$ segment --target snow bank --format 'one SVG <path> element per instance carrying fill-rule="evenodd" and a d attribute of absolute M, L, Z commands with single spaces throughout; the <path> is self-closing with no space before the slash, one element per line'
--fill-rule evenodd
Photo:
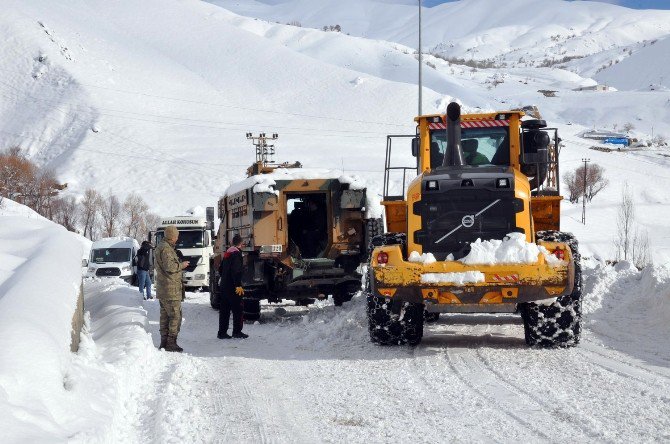
<path fill-rule="evenodd" d="M 620 349 L 631 355 L 638 355 L 646 360 L 651 356 L 658 356 L 659 361 L 666 365 L 670 364 L 670 357 L 667 352 L 670 346 L 670 264 L 649 266 L 640 271 L 625 261 L 613 266 L 594 260 L 587 260 L 583 262 L 584 278 L 584 293 L 583 308 L 586 324 L 593 333 L 609 346 Z"/>
<path fill-rule="evenodd" d="M 62 227 L 45 219 L 23 205 L 4 199 L 0 215 L 0 418 L 0 422 L 18 423 L 19 427 L 1 427 L 6 438 L 12 441 L 19 437 L 38 437 L 43 432 L 53 432 L 59 429 L 44 419 L 56 420 L 54 413 L 65 400 L 67 393 L 65 375 L 71 359 L 70 347 L 72 322 L 81 286 L 81 262 L 83 246 L 78 239 Z"/>
<path fill-rule="evenodd" d="M 95 282 L 88 285 L 84 308 L 93 314 L 87 315 L 78 354 L 70 353 L 71 325 L 81 286 L 81 257 L 89 245 L 62 227 L 45 219 L 23 206 L 5 199 L 0 210 L 0 428 L 3 442 L 81 442 L 102 441 L 123 442 L 131 435 L 139 415 L 128 401 L 132 394 L 141 392 L 145 377 L 153 377 L 161 362 L 145 329 L 146 315 L 142 309 L 139 292 L 118 281 L 117 287 L 125 288 L 111 297 L 105 290 L 115 281 Z"/>
<path fill-rule="evenodd" d="M 466 284 L 484 282 L 485 280 L 485 275 L 478 271 L 467 271 L 469 272 L 455 273 L 424 273 L 421 277 L 421 282 L 428 284 L 443 284 L 450 283 L 458 286 L 462 286 Z"/>
<path fill-rule="evenodd" d="M 537 262 L 539 254 L 543 254 L 548 264 L 553 265 L 562 264 L 560 260 L 550 253 L 543 247 L 533 243 L 526 242 L 524 233 L 510 233 L 502 240 L 495 240 L 482 241 L 479 239 L 471 244 L 471 252 L 459 261 L 465 264 L 472 265 L 515 264 L 531 264 Z"/>

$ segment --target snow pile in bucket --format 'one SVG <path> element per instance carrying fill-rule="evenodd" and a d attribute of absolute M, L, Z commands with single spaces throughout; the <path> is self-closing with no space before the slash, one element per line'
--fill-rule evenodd
<path fill-rule="evenodd" d="M 537 263 L 539 254 L 543 254 L 547 263 L 554 266 L 562 264 L 563 262 L 550 253 L 542 246 L 532 243 L 526 242 L 525 234 L 519 233 L 510 233 L 502 240 L 491 240 L 483 241 L 479 239 L 471 244 L 471 249 L 470 253 L 459 261 L 468 265 L 520 264 L 528 264 Z"/>
<path fill-rule="evenodd" d="M 443 284 L 450 283 L 458 286 L 462 286 L 466 284 L 484 282 L 485 280 L 485 275 L 478 271 L 467 271 L 469 272 L 439 273 L 426 273 L 421 275 L 421 282 L 427 284 Z"/>
<path fill-rule="evenodd" d="M 427 264 L 431 264 L 436 262 L 436 259 L 432 253 L 426 253 L 420 254 L 416 251 L 412 251 L 408 259 L 409 262 Z"/>

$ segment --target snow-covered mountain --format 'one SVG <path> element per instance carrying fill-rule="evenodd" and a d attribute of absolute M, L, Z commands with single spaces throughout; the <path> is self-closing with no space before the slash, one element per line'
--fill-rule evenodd
<path fill-rule="evenodd" d="M 306 166 L 344 169 L 347 174 L 358 174 L 377 193 L 381 181 L 386 133 L 412 133 L 416 108 L 416 8 L 410 5 L 368 0 L 279 2 L 168 0 L 129 1 L 75 0 L 66 3 L 43 0 L 8 0 L 0 18 L 0 36 L 6 44 L 0 49 L 0 140 L 3 146 L 20 145 L 35 159 L 53 168 L 72 193 L 79 194 L 88 186 L 117 193 L 140 192 L 156 212 L 173 215 L 191 207 L 212 205 L 230 182 L 241 178 L 254 153 L 246 132 L 279 132 L 279 160 L 300 160 Z M 425 48 L 444 58 L 426 56 L 423 112 L 443 111 L 450 100 L 459 100 L 467 110 L 492 110 L 536 104 L 546 119 L 559 127 L 566 144 L 562 159 L 563 172 L 576 168 L 584 156 L 605 166 L 611 186 L 592 202 L 588 226 L 578 224 L 580 208 L 566 203 L 564 226 L 580 234 L 587 250 L 610 257 L 616 207 L 623 182 L 630 183 L 645 211 L 639 211 L 640 222 L 651 232 L 659 259 L 670 254 L 670 230 L 664 229 L 670 182 L 663 150 L 649 150 L 632 153 L 606 153 L 589 150 L 590 144 L 577 136 L 586 128 L 634 125 L 633 136 L 647 140 L 652 133 L 670 135 L 670 93 L 663 88 L 645 89 L 647 78 L 630 74 L 644 61 L 643 71 L 663 85 L 669 78 L 660 78 L 667 67 L 666 36 L 670 35 L 669 11 L 637 11 L 599 3 L 552 0 L 517 0 L 503 9 L 493 0 L 465 0 L 425 9 Z M 619 88 L 617 93 L 577 92 L 572 89 L 601 81 Z M 323 32 L 321 26 L 339 24 L 344 32 Z M 545 97 L 540 90 L 554 90 L 556 97 Z M 456 64 L 444 59 L 465 59 Z"/>

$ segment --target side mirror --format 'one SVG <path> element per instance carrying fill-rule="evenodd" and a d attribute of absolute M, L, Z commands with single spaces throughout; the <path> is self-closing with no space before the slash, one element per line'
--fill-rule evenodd
<path fill-rule="evenodd" d="M 411 149 L 412 151 L 412 155 L 413 157 L 417 157 L 419 156 L 419 152 L 420 140 L 418 137 L 412 139 Z"/>
<path fill-rule="evenodd" d="M 88 267 L 89 261 L 87 259 L 83 259 L 82 262 L 82 267 Z"/>

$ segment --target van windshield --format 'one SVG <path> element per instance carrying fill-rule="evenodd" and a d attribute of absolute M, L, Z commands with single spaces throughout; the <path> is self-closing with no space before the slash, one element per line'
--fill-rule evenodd
<path fill-rule="evenodd" d="M 96 263 L 115 262 L 130 262 L 131 258 L 131 250 L 128 248 L 104 248 L 100 249 L 93 249 L 91 252 L 91 261 Z"/>

